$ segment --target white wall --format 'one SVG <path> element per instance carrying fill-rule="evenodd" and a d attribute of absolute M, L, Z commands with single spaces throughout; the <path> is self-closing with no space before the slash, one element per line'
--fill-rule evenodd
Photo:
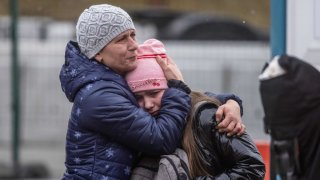
<path fill-rule="evenodd" d="M 287 54 L 294 55 L 316 66 L 320 66 L 320 0 L 287 0 Z"/>

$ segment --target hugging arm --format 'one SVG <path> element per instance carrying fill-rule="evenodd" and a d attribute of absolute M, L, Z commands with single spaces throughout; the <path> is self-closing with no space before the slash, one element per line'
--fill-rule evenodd
<path fill-rule="evenodd" d="M 162 106 L 160 110 L 160 115 L 156 118 L 152 116 L 141 108 L 138 108 L 132 95 L 132 99 L 128 98 L 129 90 L 126 94 L 124 89 L 119 88 L 116 84 L 96 82 L 104 85 L 109 84 L 108 87 L 100 88 L 92 91 L 92 93 L 83 99 L 83 105 L 79 111 L 80 113 L 80 125 L 87 127 L 92 130 L 100 132 L 100 134 L 138 151 L 156 155 L 172 153 L 179 143 L 190 107 L 190 98 L 185 92 L 175 88 L 168 88 L 163 95 Z"/>
<path fill-rule="evenodd" d="M 232 94 L 223 94 L 217 95 L 213 93 L 207 92 L 206 95 L 216 97 L 223 105 L 220 106 L 216 114 L 216 119 L 219 123 L 220 124 L 216 127 L 218 128 L 220 132 L 227 132 L 227 136 L 231 136 L 235 134 L 240 135 L 244 133 L 245 129 L 245 127 L 243 123 L 242 124 L 241 116 L 243 112 L 242 102 L 240 98 Z M 168 57 L 163 59 L 159 57 L 156 58 L 156 59 L 158 63 L 161 67 L 168 81 L 172 79 L 180 80 L 183 81 L 183 77 L 181 72 L 177 66 L 173 61 L 172 59 Z"/>
<path fill-rule="evenodd" d="M 217 95 L 211 92 L 206 92 L 205 94 L 211 97 L 214 97 L 218 99 L 222 104 L 218 109 L 216 113 L 216 120 L 219 124 L 215 127 L 220 131 L 218 132 L 227 132 L 227 135 L 230 136 L 237 134 L 238 136 L 243 134 L 245 130 L 245 126 L 242 122 L 242 118 L 241 117 L 243 113 L 242 100 L 238 97 L 232 94 L 219 94 Z"/>

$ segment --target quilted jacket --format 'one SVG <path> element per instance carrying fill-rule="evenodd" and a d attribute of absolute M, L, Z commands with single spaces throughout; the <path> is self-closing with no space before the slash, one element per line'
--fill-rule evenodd
<path fill-rule="evenodd" d="M 217 106 L 207 102 L 203 101 L 197 103 L 197 109 L 191 118 L 195 119 L 192 123 L 192 128 L 197 146 L 200 151 L 200 156 L 203 163 L 211 174 L 208 176 L 197 177 L 196 180 L 212 180 L 210 179 L 221 180 L 242 179 L 249 180 L 263 180 L 265 175 L 265 164 L 257 148 L 249 134 L 245 132 L 242 136 L 227 137 L 225 133 L 220 133 L 215 129 L 211 128 L 217 123 L 211 119 L 214 116 Z"/>
<path fill-rule="evenodd" d="M 162 101 L 161 115 L 155 119 L 141 108 L 139 108 L 137 103 L 127 84 L 124 79 L 106 66 L 88 58 L 81 54 L 77 43 L 70 41 L 67 45 L 65 55 L 65 62 L 61 68 L 60 77 L 62 89 L 69 101 L 73 103 L 68 125 L 66 140 L 66 157 L 65 161 L 66 171 L 63 176 L 63 179 L 129 179 L 133 162 L 134 162 L 138 152 L 143 152 L 156 155 L 173 153 L 182 135 L 182 130 L 185 124 L 185 120 L 190 108 L 190 97 L 184 92 L 175 88 L 168 88 L 165 92 Z"/>

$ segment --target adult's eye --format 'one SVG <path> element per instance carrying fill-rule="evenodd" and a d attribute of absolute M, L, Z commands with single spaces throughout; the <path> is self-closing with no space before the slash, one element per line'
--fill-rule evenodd
<path fill-rule="evenodd" d="M 135 33 L 131 33 L 131 35 L 130 35 L 132 39 L 136 40 L 136 34 Z"/>
<path fill-rule="evenodd" d="M 126 40 L 125 39 L 125 37 L 121 37 L 121 38 L 116 41 L 119 42 Z"/>

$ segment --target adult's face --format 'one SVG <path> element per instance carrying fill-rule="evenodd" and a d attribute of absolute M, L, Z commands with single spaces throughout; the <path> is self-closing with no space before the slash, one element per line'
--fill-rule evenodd
<path fill-rule="evenodd" d="M 140 107 L 144 108 L 145 110 L 153 116 L 157 115 L 158 114 L 161 107 L 161 100 L 163 95 L 165 91 L 165 89 L 160 89 L 158 90 L 148 90 L 134 93 L 138 103 Z"/>
<path fill-rule="evenodd" d="M 137 67 L 137 51 L 138 45 L 135 38 L 135 30 L 127 30 L 119 35 L 115 38 L 108 44 L 96 55 L 95 54 L 95 59 L 99 62 L 100 62 L 107 66 L 119 74 L 122 75 L 133 70 Z"/>

